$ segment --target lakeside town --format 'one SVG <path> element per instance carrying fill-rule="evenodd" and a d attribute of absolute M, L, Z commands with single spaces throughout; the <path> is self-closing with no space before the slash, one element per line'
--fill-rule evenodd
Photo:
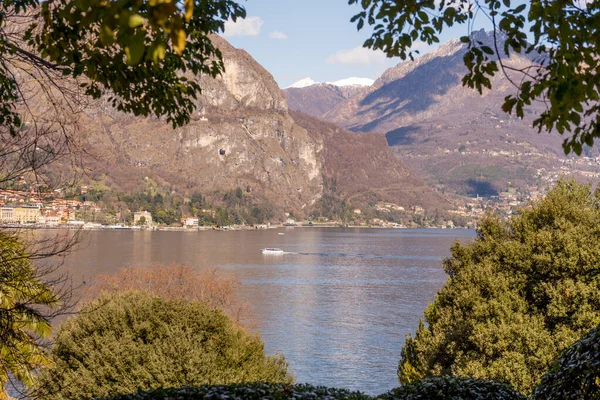
<path fill-rule="evenodd" d="M 330 226 L 396 228 L 418 228 L 422 227 L 448 229 L 457 228 L 475 228 L 477 220 L 488 212 L 506 219 L 533 200 L 542 196 L 544 192 L 533 186 L 525 194 L 514 188 L 495 196 L 467 198 L 455 202 L 455 207 L 442 216 L 427 215 L 426 210 L 419 206 L 407 208 L 388 202 L 377 202 L 369 214 L 358 208 L 352 208 L 346 221 L 335 221 L 322 217 L 306 220 L 298 220 L 292 215 L 286 213 L 286 221 L 282 223 L 238 224 L 225 225 L 216 223 L 205 223 L 202 218 L 190 215 L 182 215 L 178 223 L 167 224 L 159 223 L 149 210 L 132 211 L 126 210 L 127 218 L 123 218 L 122 211 L 109 210 L 94 201 L 63 198 L 60 193 L 47 193 L 39 194 L 33 190 L 0 190 L 0 226 L 8 227 L 50 229 L 56 228 L 108 229 L 165 230 L 203 230 L 220 229 L 224 230 L 265 229 L 286 226 Z M 216 210 L 203 208 L 200 212 L 215 217 Z M 87 186 L 82 186 L 81 190 L 86 194 Z"/>

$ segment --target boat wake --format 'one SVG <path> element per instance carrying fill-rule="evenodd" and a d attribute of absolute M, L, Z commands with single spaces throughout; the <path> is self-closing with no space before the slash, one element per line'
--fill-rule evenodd
<path fill-rule="evenodd" d="M 442 257 L 438 256 L 416 255 L 405 255 L 391 254 L 387 255 L 373 254 L 367 254 L 339 253 L 306 253 L 301 252 L 297 253 L 284 253 L 287 254 L 294 254 L 306 256 L 327 257 L 341 257 L 373 259 L 387 259 L 410 260 L 424 260 L 441 261 Z"/>

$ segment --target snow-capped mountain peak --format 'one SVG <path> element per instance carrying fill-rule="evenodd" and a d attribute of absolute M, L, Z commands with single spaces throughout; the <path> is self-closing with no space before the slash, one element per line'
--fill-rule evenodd
<path fill-rule="evenodd" d="M 316 82 L 309 77 L 306 78 L 301 80 L 294 83 L 287 88 L 303 88 L 318 84 L 318 82 Z"/>
<path fill-rule="evenodd" d="M 326 84 L 335 86 L 339 87 L 352 86 L 372 86 L 375 81 L 372 79 L 366 78 L 352 77 L 350 78 L 342 79 L 337 81 L 331 82 L 326 82 Z M 305 88 L 310 86 L 322 84 L 315 81 L 309 77 L 307 77 L 290 85 L 285 89 L 292 88 Z"/>
<path fill-rule="evenodd" d="M 372 86 L 375 81 L 372 79 L 366 78 L 352 77 L 332 82 L 328 82 L 328 84 L 341 87 L 346 86 Z"/>

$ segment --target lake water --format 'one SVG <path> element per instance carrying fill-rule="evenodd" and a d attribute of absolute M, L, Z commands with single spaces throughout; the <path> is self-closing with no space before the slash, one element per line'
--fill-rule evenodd
<path fill-rule="evenodd" d="M 68 256 L 64 267 L 70 271 L 75 281 L 92 281 L 95 274 L 113 272 L 124 266 L 181 263 L 200 268 L 219 267 L 234 274 L 242 283 L 242 296 L 251 306 L 268 354 L 283 353 L 288 361 L 297 381 L 363 391 L 369 394 L 379 394 L 397 386 L 396 369 L 405 335 L 415 330 L 423 311 L 447 278 L 440 264 L 442 258 L 449 255 L 449 248 L 454 241 L 467 242 L 475 236 L 474 231 L 460 230 L 356 229 L 291 228 L 262 231 L 204 231 L 200 232 L 94 231 L 87 233 L 79 250 Z M 282 255 L 262 255 L 260 250 L 266 247 L 279 247 L 288 253 Z"/>

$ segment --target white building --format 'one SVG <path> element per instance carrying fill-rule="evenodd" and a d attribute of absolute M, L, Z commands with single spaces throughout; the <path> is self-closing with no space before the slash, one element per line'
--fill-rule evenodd
<path fill-rule="evenodd" d="M 45 224 L 48 225 L 52 226 L 56 226 L 60 224 L 60 218 L 58 215 L 54 214 L 49 214 L 51 215 L 46 215 L 45 220 Z"/>
<path fill-rule="evenodd" d="M 0 222 L 5 223 L 12 223 L 16 222 L 16 219 L 15 212 L 13 207 L 1 207 L 0 210 Z"/>
<path fill-rule="evenodd" d="M 199 225 L 199 219 L 197 218 L 191 217 L 185 219 L 184 224 L 187 227 L 198 227 Z"/>
<path fill-rule="evenodd" d="M 147 211 L 140 211 L 134 213 L 134 225 L 140 225 L 139 221 L 143 218 L 142 223 L 143 221 L 143 225 L 150 227 L 152 226 L 153 222 L 151 213 Z"/>

